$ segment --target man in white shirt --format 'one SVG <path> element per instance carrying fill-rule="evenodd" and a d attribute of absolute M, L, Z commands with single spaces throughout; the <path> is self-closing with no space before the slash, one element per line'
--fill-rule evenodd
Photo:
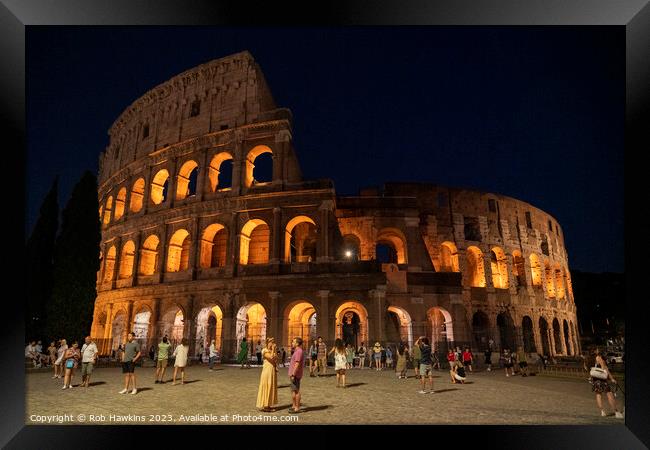
<path fill-rule="evenodd" d="M 212 340 L 209 349 L 209 371 L 212 372 L 213 370 L 214 364 L 218 357 L 218 352 L 216 348 L 215 341 L 216 340 Z"/>
<path fill-rule="evenodd" d="M 89 385 L 90 377 L 97 359 L 98 351 L 96 344 L 92 340 L 90 336 L 86 336 L 84 345 L 83 345 L 81 350 L 82 362 L 82 386 L 87 388 Z"/>
<path fill-rule="evenodd" d="M 30 358 L 32 361 L 33 365 L 36 369 L 40 367 L 40 363 L 37 351 L 36 350 L 36 343 L 35 341 L 31 341 L 25 348 L 25 358 Z"/>

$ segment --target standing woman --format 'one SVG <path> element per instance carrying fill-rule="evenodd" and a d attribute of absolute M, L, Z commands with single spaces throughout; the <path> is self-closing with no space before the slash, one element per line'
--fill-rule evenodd
<path fill-rule="evenodd" d="M 189 349 L 188 341 L 186 338 L 182 338 L 180 346 L 179 344 L 174 351 L 173 355 L 175 358 L 174 371 L 173 376 L 172 385 L 176 385 L 176 376 L 179 368 L 181 372 L 181 385 L 184 384 L 185 374 L 185 368 L 187 364 L 187 361 Z"/>
<path fill-rule="evenodd" d="M 365 346 L 364 348 L 364 343 L 362 342 L 359 348 L 357 353 L 359 358 L 359 369 L 363 369 L 365 364 L 366 350 Z"/>
<path fill-rule="evenodd" d="M 601 412 L 601 416 L 605 417 L 608 416 L 603 407 L 602 394 L 606 393 L 609 405 L 615 412 L 615 417 L 620 419 L 624 418 L 623 414 L 618 410 L 609 382 L 610 381 L 616 384 L 617 382 L 611 374 L 604 359 L 600 356 L 600 351 L 596 349 L 595 354 L 591 359 L 589 366 L 604 369 L 607 375 L 607 379 L 601 379 L 590 376 L 590 382 L 592 386 L 592 392 L 595 392 L 597 404 Z"/>
<path fill-rule="evenodd" d="M 310 372 L 310 377 L 314 377 L 316 376 L 314 372 L 317 366 L 318 348 L 317 341 L 313 339 L 310 349 L 310 360 L 309 358 L 310 366 L 309 368 Z"/>
<path fill-rule="evenodd" d="M 381 365 L 382 347 L 380 343 L 376 342 L 372 350 L 372 351 L 374 358 L 376 370 L 379 371 L 381 370 Z"/>
<path fill-rule="evenodd" d="M 334 352 L 335 369 L 337 381 L 337 387 L 346 388 L 345 378 L 347 362 L 347 355 L 345 346 L 342 339 L 336 339 L 335 346 L 330 353 Z"/>
<path fill-rule="evenodd" d="M 347 362 L 346 365 L 346 369 L 351 369 L 353 365 L 354 352 L 351 345 L 347 344 L 345 349 L 346 351 L 346 358 Z"/>
<path fill-rule="evenodd" d="M 54 341 L 53 340 L 47 350 L 49 355 L 49 362 L 54 368 L 54 374 L 51 378 L 57 378 L 57 368 L 55 364 L 57 357 L 57 349 Z"/>
<path fill-rule="evenodd" d="M 503 355 L 506 377 L 510 376 L 509 372 L 512 372 L 512 376 L 514 376 L 513 368 L 514 364 L 514 361 L 513 356 L 508 348 L 507 347 L 504 351 Z"/>
<path fill-rule="evenodd" d="M 65 339 L 61 339 L 61 344 L 58 349 L 57 354 L 58 352 L 58 357 L 55 363 L 55 374 L 56 378 L 61 378 L 64 374 L 63 362 L 65 353 L 68 349 L 67 343 Z"/>
<path fill-rule="evenodd" d="M 270 337 L 266 339 L 266 347 L 262 349 L 261 356 L 263 360 L 263 364 L 258 392 L 256 407 L 263 412 L 274 412 L 273 406 L 278 403 L 277 388 L 277 347 L 274 338 Z"/>
<path fill-rule="evenodd" d="M 240 369 L 243 369 L 245 364 L 249 367 L 251 366 L 248 362 L 248 344 L 245 337 L 242 340 L 239 354 L 238 355 L 238 361 L 241 365 Z"/>
<path fill-rule="evenodd" d="M 72 388 L 72 379 L 74 375 L 74 370 L 77 368 L 80 357 L 80 352 L 77 341 L 73 341 L 72 347 L 68 348 L 63 356 L 65 372 L 64 379 L 64 384 L 62 389 Z"/>
<path fill-rule="evenodd" d="M 396 370 L 398 379 L 407 379 L 406 373 L 407 369 L 408 351 L 408 344 L 402 343 L 397 350 L 397 359 Z"/>

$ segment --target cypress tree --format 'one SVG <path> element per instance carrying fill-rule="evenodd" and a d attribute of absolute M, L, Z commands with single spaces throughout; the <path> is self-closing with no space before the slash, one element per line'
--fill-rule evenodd
<path fill-rule="evenodd" d="M 26 287 L 27 301 L 25 311 L 26 341 L 34 339 L 43 339 L 44 328 L 46 321 L 46 305 L 50 302 L 52 290 L 52 279 L 54 248 L 58 224 L 59 209 L 58 200 L 58 176 L 54 181 L 40 208 L 39 216 L 32 232 L 26 244 L 26 265 L 25 269 L 28 282 Z"/>
<path fill-rule="evenodd" d="M 71 197 L 62 213 L 61 231 L 56 241 L 54 260 L 52 299 L 49 305 L 47 328 L 49 339 L 65 338 L 69 341 L 81 338 L 90 332 L 96 295 L 96 274 L 99 268 L 99 246 L 101 235 L 98 212 L 97 183 L 96 176 L 87 170 L 74 188 Z"/>

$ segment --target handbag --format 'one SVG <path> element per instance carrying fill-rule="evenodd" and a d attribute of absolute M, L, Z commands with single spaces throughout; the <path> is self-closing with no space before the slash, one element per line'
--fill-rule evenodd
<path fill-rule="evenodd" d="M 590 376 L 597 379 L 606 380 L 608 379 L 608 371 L 604 369 L 597 367 L 592 367 L 590 371 Z"/>
<path fill-rule="evenodd" d="M 69 369 L 75 368 L 74 367 L 74 360 L 72 359 L 68 359 L 66 362 L 65 367 Z"/>

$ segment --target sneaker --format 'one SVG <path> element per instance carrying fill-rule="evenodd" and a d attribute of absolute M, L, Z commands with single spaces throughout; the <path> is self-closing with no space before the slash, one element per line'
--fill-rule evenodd
<path fill-rule="evenodd" d="M 491 371 L 491 368 L 489 367 L 488 366 L 487 371 Z"/>
<path fill-rule="evenodd" d="M 506 377 L 509 377 L 511 375 L 507 374 L 506 373 Z"/>
<path fill-rule="evenodd" d="M 128 392 L 127 389 L 122 389 L 124 390 L 119 391 L 119 394 L 124 394 Z"/>
<path fill-rule="evenodd" d="M 135 388 L 129 393 L 132 394 L 137 394 L 137 389 Z"/>
<path fill-rule="evenodd" d="M 72 389 L 74 387 L 70 384 L 68 387 L 68 389 Z"/>
<path fill-rule="evenodd" d="M 62 388 L 63 390 L 67 389 L 67 386 L 64 385 Z"/>
<path fill-rule="evenodd" d="M 431 390 L 427 393 L 432 394 L 436 393 L 435 392 L 434 390 Z"/>
<path fill-rule="evenodd" d="M 57 376 L 53 376 L 51 377 L 52 379 L 59 378 Z"/>
<path fill-rule="evenodd" d="M 617 411 L 616 413 L 615 411 L 615 418 L 619 419 L 623 419 L 624 417 L 623 413 Z"/>
<path fill-rule="evenodd" d="M 426 394 L 426 391 L 422 390 L 420 390 L 419 393 L 422 394 Z"/>
<path fill-rule="evenodd" d="M 606 417 L 607 415 L 604 410 L 601 410 L 601 415 L 602 417 Z"/>

